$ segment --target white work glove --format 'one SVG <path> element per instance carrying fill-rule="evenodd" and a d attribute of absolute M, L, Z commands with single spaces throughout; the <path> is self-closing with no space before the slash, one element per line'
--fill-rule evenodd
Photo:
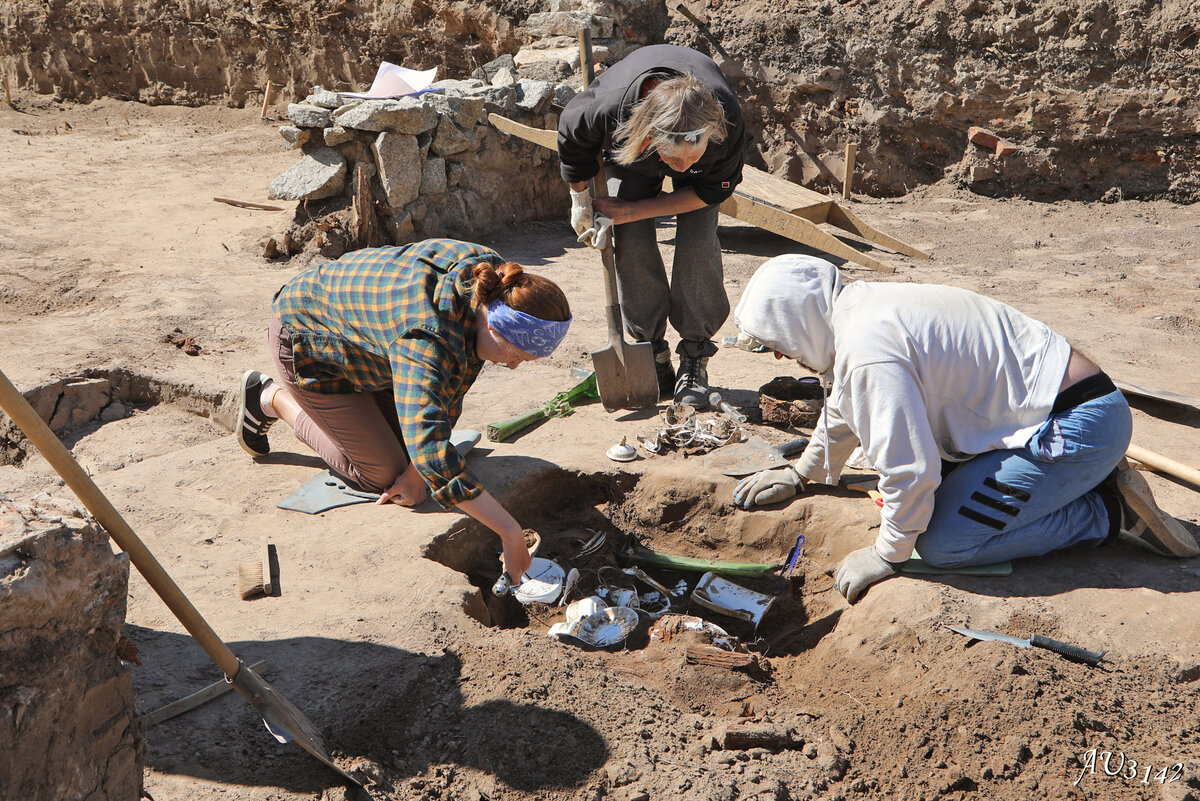
<path fill-rule="evenodd" d="M 570 190 L 571 203 L 570 222 L 572 227 L 582 242 L 585 235 L 590 236 L 595 227 L 594 216 L 590 191 L 586 188 L 581 191 Z"/>
<path fill-rule="evenodd" d="M 873 545 L 850 552 L 838 566 L 835 576 L 835 584 L 839 592 L 851 603 L 856 602 L 869 586 L 896 573 L 895 565 L 885 561 Z"/>
<path fill-rule="evenodd" d="M 800 475 L 789 465 L 784 467 L 765 470 L 743 479 L 736 485 L 733 498 L 735 506 L 749 510 L 753 505 L 762 506 L 781 502 L 797 495 L 802 486 Z"/>
<path fill-rule="evenodd" d="M 601 251 L 610 244 L 614 220 L 602 214 L 596 214 L 594 219 L 595 227 L 589 229 L 579 236 L 579 241 Z"/>

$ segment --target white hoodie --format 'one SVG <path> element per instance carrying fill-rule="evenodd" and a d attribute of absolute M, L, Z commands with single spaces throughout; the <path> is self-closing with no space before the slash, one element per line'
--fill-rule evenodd
<path fill-rule="evenodd" d="M 788 255 L 766 261 L 749 281 L 734 314 L 737 327 L 764 344 L 832 380 L 831 391 L 808 447 L 794 466 L 799 474 L 812 481 L 835 483 L 855 446 L 861 443 L 865 457 L 881 472 L 878 488 L 885 502 L 876 549 L 886 561 L 897 563 L 911 557 L 916 538 L 928 526 L 941 476 L 941 460 L 964 461 L 983 452 L 1021 447 L 1048 417 L 1070 359 L 1070 344 L 1050 328 L 1011 307 L 963 289 L 936 285 L 855 283 L 843 288 L 833 264 L 815 257 Z"/>

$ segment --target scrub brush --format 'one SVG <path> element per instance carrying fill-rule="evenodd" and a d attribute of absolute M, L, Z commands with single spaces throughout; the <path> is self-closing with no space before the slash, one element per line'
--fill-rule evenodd
<path fill-rule="evenodd" d="M 264 538 L 260 560 L 241 562 L 238 567 L 238 577 L 237 586 L 240 597 L 245 600 L 261 595 L 273 595 L 270 554 L 271 546 L 268 540 Z"/>

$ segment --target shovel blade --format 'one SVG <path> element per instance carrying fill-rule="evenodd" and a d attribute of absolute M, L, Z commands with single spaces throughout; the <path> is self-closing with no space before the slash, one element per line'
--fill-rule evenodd
<path fill-rule="evenodd" d="M 361 787 L 362 781 L 342 769 L 331 759 L 315 726 L 303 713 L 261 677 L 239 660 L 239 669 L 232 682 L 233 686 L 261 716 L 269 732 L 280 742 L 294 742 L 315 757 L 345 777 Z"/>
<path fill-rule="evenodd" d="M 638 409 L 656 405 L 660 397 L 653 351 L 651 343 L 627 343 L 622 341 L 612 343 L 608 346 L 591 354 L 599 393 L 602 404 L 607 411 L 622 409 Z"/>

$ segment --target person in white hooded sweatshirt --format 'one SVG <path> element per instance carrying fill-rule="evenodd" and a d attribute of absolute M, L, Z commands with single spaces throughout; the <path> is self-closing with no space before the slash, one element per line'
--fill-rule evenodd
<path fill-rule="evenodd" d="M 829 394 L 808 446 L 794 465 L 762 472 L 741 481 L 735 490 L 734 503 L 744 508 L 787 500 L 810 482 L 835 484 L 856 445 L 880 474 L 878 488 L 883 500 L 880 532 L 874 544 L 849 553 L 837 568 L 836 587 L 852 603 L 872 584 L 891 575 L 917 549 L 926 563 L 943 567 L 969 566 L 1031 556 L 1082 543 L 1098 544 L 1118 534 L 1162 556 L 1191 557 L 1200 552 L 1188 530 L 1157 507 L 1143 477 L 1122 459 L 1133 429 L 1129 406 L 1108 376 L 1049 327 L 1004 304 L 966 290 L 938 285 L 853 283 L 844 287 L 834 265 L 815 256 L 785 255 L 766 261 L 750 279 L 734 314 L 737 327 L 781 358 L 793 359 L 819 375 Z"/>

